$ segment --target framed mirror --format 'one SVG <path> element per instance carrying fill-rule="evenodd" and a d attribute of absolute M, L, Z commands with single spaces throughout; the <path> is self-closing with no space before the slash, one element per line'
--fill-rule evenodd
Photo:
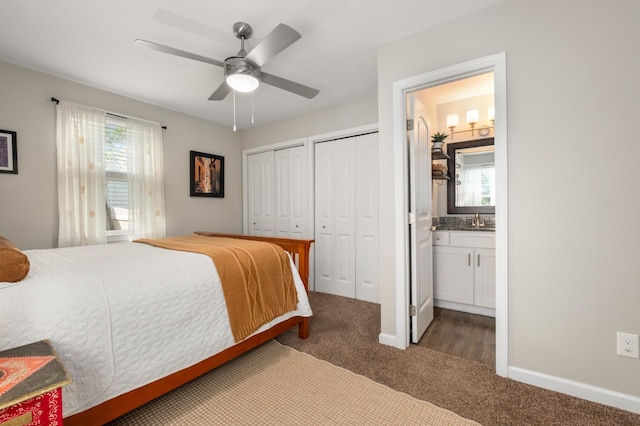
<path fill-rule="evenodd" d="M 457 143 L 448 143 L 447 148 L 449 173 L 451 177 L 447 185 L 447 202 L 449 214 L 473 214 L 477 213 L 490 214 L 495 214 L 495 164 L 494 141 L 493 137 Z"/>

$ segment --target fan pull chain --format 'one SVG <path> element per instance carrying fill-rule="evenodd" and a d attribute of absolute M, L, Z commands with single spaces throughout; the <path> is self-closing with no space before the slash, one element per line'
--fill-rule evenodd
<path fill-rule="evenodd" d="M 251 104 L 252 109 L 251 124 L 254 124 L 254 91 L 252 91 L 251 94 Z"/>
<path fill-rule="evenodd" d="M 233 131 L 236 132 L 236 92 L 237 91 L 233 90 Z"/>

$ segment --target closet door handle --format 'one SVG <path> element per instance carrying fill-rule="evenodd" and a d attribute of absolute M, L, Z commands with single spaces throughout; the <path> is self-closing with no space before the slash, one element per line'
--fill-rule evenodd
<path fill-rule="evenodd" d="M 477 266 L 480 267 L 480 254 L 478 254 L 477 257 Z"/>
<path fill-rule="evenodd" d="M 468 266 L 472 265 L 471 264 L 471 253 L 468 253 Z"/>

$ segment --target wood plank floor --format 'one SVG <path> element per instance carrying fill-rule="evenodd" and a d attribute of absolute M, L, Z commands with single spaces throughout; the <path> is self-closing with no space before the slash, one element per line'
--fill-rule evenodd
<path fill-rule="evenodd" d="M 441 352 L 495 366 L 495 318 L 440 308 L 434 308 L 434 320 L 418 343 L 417 345 Z"/>

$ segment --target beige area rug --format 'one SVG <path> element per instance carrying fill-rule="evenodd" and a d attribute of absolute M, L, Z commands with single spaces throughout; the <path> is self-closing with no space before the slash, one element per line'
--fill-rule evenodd
<path fill-rule="evenodd" d="M 270 341 L 252 351 L 114 421 L 110 425 L 466 425 L 478 424 L 425 401 L 419 400 L 352 372 L 273 341 Z"/>

